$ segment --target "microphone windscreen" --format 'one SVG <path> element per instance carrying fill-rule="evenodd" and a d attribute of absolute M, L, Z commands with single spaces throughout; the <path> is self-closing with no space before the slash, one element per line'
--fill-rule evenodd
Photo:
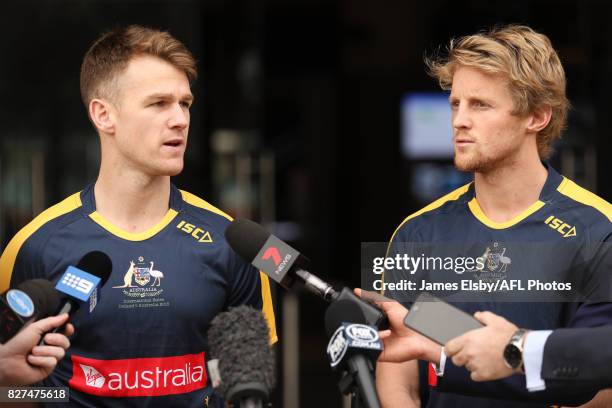
<path fill-rule="evenodd" d="M 331 304 L 326 311 L 325 316 L 325 328 L 329 337 L 331 337 L 337 329 L 343 322 L 350 323 L 369 324 L 366 319 L 361 308 L 354 301 L 342 299 Z"/>
<path fill-rule="evenodd" d="M 112 262 L 108 255 L 100 251 L 91 251 L 84 255 L 78 263 L 76 267 L 101 279 L 100 287 L 104 286 L 112 271 Z"/>
<path fill-rule="evenodd" d="M 225 232 L 226 239 L 232 249 L 246 261 L 250 263 L 257 255 L 271 234 L 264 228 L 260 225 L 252 221 L 245 219 L 235 219 L 228 227 Z"/>
<path fill-rule="evenodd" d="M 55 289 L 53 284 L 49 281 L 45 279 L 34 279 L 32 280 L 24 281 L 16 288 L 26 293 L 32 300 L 37 319 L 43 318 L 51 315 L 55 313 L 59 307 L 61 297 Z"/>
<path fill-rule="evenodd" d="M 217 391 L 226 399 L 228 391 L 238 384 L 255 383 L 260 383 L 266 386 L 269 391 L 275 387 L 274 363 L 274 355 L 269 342 L 269 330 L 262 311 L 244 305 L 233 308 L 226 312 L 220 313 L 214 318 L 208 331 L 208 338 L 210 349 L 210 359 L 218 359 L 221 379 L 221 384 Z"/>

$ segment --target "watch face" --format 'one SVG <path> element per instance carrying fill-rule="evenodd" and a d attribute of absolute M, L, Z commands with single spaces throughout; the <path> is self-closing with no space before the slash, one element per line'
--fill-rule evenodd
<path fill-rule="evenodd" d="M 508 344 L 504 351 L 504 358 L 508 364 L 512 368 L 517 368 L 520 366 L 522 359 L 522 354 L 519 348 L 513 344 Z"/>

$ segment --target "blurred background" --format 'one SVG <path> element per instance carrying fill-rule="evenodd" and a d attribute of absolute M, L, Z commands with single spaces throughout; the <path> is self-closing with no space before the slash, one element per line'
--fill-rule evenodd
<path fill-rule="evenodd" d="M 571 110 L 568 127 L 551 162 L 556 169 L 609 201 L 612 197 L 610 150 L 612 127 L 609 97 L 612 90 L 612 34 L 607 1 L 488 1 L 240 0 L 145 0 L 22 1 L 3 4 L 0 16 L 0 91 L 0 238 L 3 249 L 9 239 L 38 213 L 95 180 L 99 163 L 98 139 L 88 121 L 80 99 L 78 81 L 81 58 L 99 33 L 119 25 L 139 24 L 166 29 L 188 46 L 199 62 L 200 77 L 193 90 L 195 97 L 185 171 L 173 182 L 234 216 L 248 217 L 262 223 L 311 259 L 311 270 L 336 285 L 360 286 L 360 242 L 386 241 L 404 217 L 470 178 L 452 169 L 450 114 L 446 97 L 424 71 L 423 56 L 447 45 L 449 39 L 504 23 L 524 23 L 550 37 L 566 69 Z M 274 287 L 279 335 L 277 374 L 279 382 L 274 401 L 277 407 L 343 406 L 335 374 L 331 372 L 324 354 L 327 342 L 323 327 L 324 303 L 310 294 L 297 291 L 289 293 Z"/>

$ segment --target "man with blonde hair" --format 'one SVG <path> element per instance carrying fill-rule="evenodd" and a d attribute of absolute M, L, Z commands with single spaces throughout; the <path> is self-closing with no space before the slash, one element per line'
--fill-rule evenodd
<path fill-rule="evenodd" d="M 81 68 L 81 95 L 91 121 L 101 139 L 101 166 L 96 182 L 42 213 L 12 239 L 0 259 L 0 292 L 24 280 L 35 278 L 57 279 L 69 264 L 75 265 L 82 255 L 92 250 L 101 250 L 112 258 L 113 270 L 108 282 L 103 288 L 100 302 L 90 317 L 75 314 L 73 321 L 77 334 L 67 355 L 45 383 L 51 386 L 70 386 L 70 406 L 111 407 L 123 405 L 154 407 L 223 407 L 223 402 L 216 395 L 207 376 L 208 344 L 207 331 L 211 321 L 218 313 L 229 307 L 246 304 L 263 310 L 270 326 L 270 342 L 276 342 L 276 334 L 268 278 L 238 257 L 225 241 L 224 232 L 232 218 L 207 202 L 174 186 L 169 178 L 181 172 L 187 142 L 192 101 L 191 84 L 197 74 L 194 58 L 183 44 L 166 32 L 139 26 L 131 26 L 113 30 L 101 36 L 86 53 Z"/>
<path fill-rule="evenodd" d="M 412 243 L 468 243 L 478 250 L 485 262 L 467 278 L 477 281 L 487 272 L 489 281 L 499 280 L 516 273 L 551 281 L 611 273 L 598 267 L 596 263 L 578 265 L 570 252 L 562 253 L 565 244 L 573 248 L 596 247 L 610 240 L 612 211 L 609 203 L 560 175 L 544 161 L 551 155 L 553 142 L 559 138 L 565 125 L 569 104 L 565 94 L 566 80 L 562 65 L 548 38 L 526 26 L 511 25 L 450 41 L 447 56 L 426 61 L 431 73 L 449 93 L 456 169 L 474 173 L 474 181 L 452 192 L 405 219 L 391 237 L 390 251 L 394 253 L 410 253 Z M 429 407 L 506 407 L 535 406 L 530 401 L 544 401 L 546 406 L 555 403 L 539 392 L 528 394 L 523 377 L 515 376 L 498 382 L 478 383 L 471 380 L 469 371 L 446 358 L 440 346 L 406 329 L 393 331 L 386 341 L 385 362 L 379 362 L 377 369 L 377 388 L 384 407 L 412 407 L 420 404 L 418 359 L 436 363 L 428 367 L 429 377 L 421 375 L 421 381 L 429 381 Z M 456 304 L 470 314 L 480 310 L 490 310 L 514 322 L 520 327 L 544 329 L 567 326 L 595 326 L 612 323 L 611 303 L 582 301 L 573 303 L 493 302 L 489 299 Z M 506 341 L 518 350 L 518 359 L 506 362 L 515 370 L 522 369 L 522 346 L 524 331 L 518 331 Z M 550 249 L 532 255 L 517 249 L 526 247 Z M 386 295 L 402 301 L 402 293 L 386 291 Z M 384 281 L 391 282 L 402 277 L 387 273 Z M 529 269 L 520 271 L 515 261 Z M 440 324 L 444 324 L 444 316 L 440 316 Z"/>

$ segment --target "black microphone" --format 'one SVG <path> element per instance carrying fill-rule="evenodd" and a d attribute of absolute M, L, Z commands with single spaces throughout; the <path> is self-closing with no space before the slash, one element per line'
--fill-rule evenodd
<path fill-rule="evenodd" d="M 112 271 L 112 262 L 108 255 L 100 251 L 91 251 L 83 256 L 76 266 L 78 267 L 69 266 L 56 284 L 55 289 L 65 295 L 62 305 L 57 315 L 67 313 L 71 316 L 85 304 L 87 313 L 92 313 L 100 298 L 100 290 L 107 281 Z M 56 333 L 65 329 L 65 326 L 55 328 L 51 333 Z M 45 344 L 43 335 L 39 345 Z"/>
<path fill-rule="evenodd" d="M 326 331 L 331 338 L 328 344 L 327 353 L 331 367 L 335 370 L 343 370 L 343 375 L 340 384 L 340 389 L 343 394 L 353 394 L 353 406 L 364 406 L 368 408 L 381 408 L 380 402 L 376 390 L 373 374 L 375 361 L 384 348 L 376 327 L 366 324 L 367 319 L 358 304 L 349 300 L 341 300 L 331 304 L 326 311 L 325 318 Z"/>
<path fill-rule="evenodd" d="M 72 314 L 78 310 L 82 304 L 89 303 L 91 312 L 96 305 L 91 302 L 99 300 L 99 290 L 108 280 L 112 271 L 112 262 L 108 255 L 100 251 L 90 251 L 81 258 L 76 267 L 77 270 L 69 266 L 64 274 L 60 279 L 55 288 L 67 296 L 58 314 L 67 313 Z M 84 272 L 100 279 L 100 281 L 94 285 L 88 285 L 87 277 L 78 272 Z M 70 291 L 70 287 L 77 290 L 77 292 Z"/>
<path fill-rule="evenodd" d="M 225 231 L 225 236 L 229 244 L 236 253 L 262 271 L 275 281 L 288 289 L 292 287 L 298 277 L 307 288 L 327 301 L 333 300 L 337 294 L 332 286 L 302 268 L 310 261 L 293 248 L 270 233 L 257 223 L 246 219 L 235 219 Z"/>
<path fill-rule="evenodd" d="M 55 312 L 60 302 L 60 297 L 50 281 L 43 279 L 34 279 L 23 282 L 14 289 L 9 289 L 0 296 L 0 344 L 4 343 L 9 340 L 23 327 L 31 321 L 46 317 Z"/>
<path fill-rule="evenodd" d="M 348 288 L 343 288 L 339 293 L 329 284 L 304 269 L 309 260 L 296 250 L 275 236 L 271 234 L 260 225 L 252 221 L 244 219 L 236 219 L 226 229 L 225 236 L 230 246 L 237 254 L 287 289 L 292 287 L 296 280 L 301 280 L 308 289 L 325 300 L 331 302 L 342 300 L 350 301 L 356 304 L 361 308 L 367 324 L 374 325 L 382 330 L 388 328 L 388 321 L 384 313 L 377 307 L 360 299 Z"/>
<path fill-rule="evenodd" d="M 231 407 L 248 408 L 260 408 L 267 406 L 270 391 L 275 387 L 274 367 L 275 363 L 274 354 L 269 343 L 269 332 L 268 325 L 261 311 L 244 305 L 219 314 L 214 318 L 208 331 L 208 337 L 211 359 L 208 364 L 212 384 Z"/>

